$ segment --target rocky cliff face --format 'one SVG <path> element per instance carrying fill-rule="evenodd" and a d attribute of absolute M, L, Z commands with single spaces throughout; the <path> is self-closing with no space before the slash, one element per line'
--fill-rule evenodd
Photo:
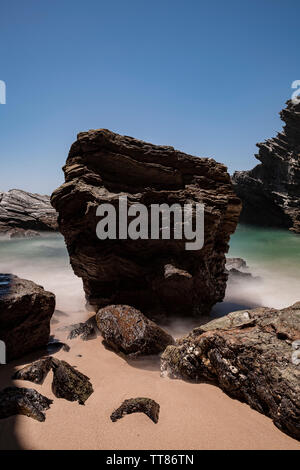
<path fill-rule="evenodd" d="M 300 440 L 300 301 L 290 307 L 280 310 L 265 308 L 235 312 L 195 329 L 190 335 L 178 341 L 176 346 L 168 346 L 162 356 L 162 374 L 170 377 L 197 380 L 209 380 L 214 382 L 231 396 L 245 402 L 258 411 L 272 418 L 276 426 L 293 437 Z"/>
<path fill-rule="evenodd" d="M 14 189 L 7 192 L 0 192 L 0 234 L 8 233 L 12 233 L 16 234 L 28 231 L 54 231 L 58 229 L 57 222 L 57 215 L 50 203 L 50 197 L 37 194 L 33 194 L 20 190 Z"/>
<path fill-rule="evenodd" d="M 64 169 L 66 182 L 52 194 L 51 202 L 59 214 L 59 227 L 65 238 L 72 266 L 76 275 L 82 278 L 88 302 L 96 309 L 112 304 L 125 304 L 141 309 L 145 314 L 182 313 L 186 314 L 193 313 L 207 314 L 214 303 L 223 300 L 227 277 L 224 272 L 225 260 L 230 235 L 235 230 L 241 207 L 240 201 L 234 193 L 230 179 L 225 167 L 212 159 L 192 157 L 167 146 L 158 146 L 114 133 L 104 129 L 79 133 L 78 139 L 72 146 Z M 114 205 L 118 214 L 119 196 L 126 195 L 128 204 L 141 203 L 150 208 L 152 204 L 198 202 L 205 204 L 205 224 L 204 247 L 196 251 L 186 251 L 184 240 L 153 240 L 137 239 L 99 240 L 96 235 L 96 226 L 99 221 L 95 211 L 100 204 L 109 203 Z"/>
<path fill-rule="evenodd" d="M 256 157 L 261 163 L 251 170 L 235 172 L 233 178 L 234 187 L 238 196 L 242 199 L 243 207 L 240 221 L 260 225 L 282 227 L 300 233 L 300 103 L 296 104 L 288 100 L 286 108 L 281 111 L 280 115 L 285 124 L 282 132 L 278 133 L 276 137 L 258 144 L 259 152 Z"/>

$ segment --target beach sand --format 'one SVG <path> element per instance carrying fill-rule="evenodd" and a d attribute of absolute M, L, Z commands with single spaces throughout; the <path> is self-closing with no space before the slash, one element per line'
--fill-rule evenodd
<path fill-rule="evenodd" d="M 300 443 L 284 434 L 276 428 L 270 419 L 253 410 L 247 405 L 230 398 L 217 387 L 207 384 L 197 384 L 160 377 L 158 359 L 149 358 L 129 361 L 104 347 L 100 336 L 85 342 L 79 338 L 66 341 L 71 347 L 69 352 L 61 350 L 53 355 L 58 358 L 65 360 L 89 377 L 93 385 L 94 391 L 84 406 L 55 397 L 51 390 L 52 371 L 42 386 L 30 382 L 10 380 L 13 372 L 40 356 L 29 356 L 24 360 L 1 367 L 0 388 L 13 385 L 34 389 L 54 400 L 50 410 L 46 411 L 46 421 L 41 423 L 25 416 L 11 417 L 0 421 L 0 449 L 103 449 L 112 450 L 135 449 L 157 450 L 232 449 L 300 449 Z M 148 397 L 157 401 L 160 405 L 159 423 L 155 424 L 146 416 L 140 413 L 129 415 L 114 423 L 110 419 L 110 414 L 126 399 L 140 396 Z M 57 331 L 56 336 L 65 341 L 67 332 Z"/>

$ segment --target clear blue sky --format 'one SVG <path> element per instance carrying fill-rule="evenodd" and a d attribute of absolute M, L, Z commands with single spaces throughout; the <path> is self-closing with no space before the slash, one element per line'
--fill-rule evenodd
<path fill-rule="evenodd" d="M 299 26 L 300 4 L 299 0 L 180 0 L 1 0 L 0 17 L 0 80 L 5 80 L 7 87 L 7 105 L 0 105 L 0 154 L 1 158 L 0 191 L 18 187 L 32 192 L 51 193 L 63 180 L 62 166 L 70 146 L 79 131 L 103 127 L 158 144 L 170 145 L 192 154 L 212 157 L 226 164 L 231 172 L 237 169 L 247 169 L 254 166 L 255 143 L 274 135 L 281 127 L 278 113 L 292 93 L 291 83 L 300 78 L 299 56 L 300 30 Z"/>

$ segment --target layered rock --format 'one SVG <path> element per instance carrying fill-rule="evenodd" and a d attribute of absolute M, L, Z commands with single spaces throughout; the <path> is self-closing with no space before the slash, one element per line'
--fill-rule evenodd
<path fill-rule="evenodd" d="M 234 312 L 225 317 L 213 321 L 196 329 L 188 336 L 179 340 L 176 346 L 169 346 L 162 355 L 161 364 L 162 374 L 177 378 L 197 380 L 210 380 L 217 384 L 231 396 L 246 402 L 256 410 L 272 418 L 275 424 L 282 430 L 295 438 L 300 439 L 300 367 L 296 357 L 300 338 L 300 301 L 291 307 L 280 310 L 264 308 Z"/>
<path fill-rule="evenodd" d="M 288 100 L 286 108 L 281 111 L 280 115 L 285 124 L 283 130 L 274 138 L 258 144 L 259 152 L 256 157 L 261 163 L 251 170 L 234 172 L 233 183 L 238 196 L 242 199 L 243 205 L 241 216 L 241 221 L 247 223 L 266 226 L 273 226 L 287 228 L 300 234 L 300 101 L 298 105 Z"/>
<path fill-rule="evenodd" d="M 14 238 L 17 237 L 31 237 L 36 236 L 38 231 L 55 231 L 58 229 L 57 222 L 57 215 L 50 203 L 50 197 L 26 192 L 21 190 L 14 189 L 7 192 L 0 192 L 0 234 L 7 234 Z"/>
<path fill-rule="evenodd" d="M 49 340 L 50 332 L 50 321 L 55 309 L 55 295 L 46 291 L 32 281 L 21 279 L 16 276 L 8 274 L 0 274 L 0 340 L 5 342 L 6 348 L 6 356 L 8 361 L 22 356 L 36 349 L 46 346 Z"/>
<path fill-rule="evenodd" d="M 100 309 L 96 315 L 96 322 L 106 344 L 116 351 L 132 356 L 136 356 L 158 354 L 165 350 L 167 346 L 175 342 L 171 336 L 156 324 L 147 318 L 139 311 L 133 307 L 121 305 L 113 305 Z"/>
<path fill-rule="evenodd" d="M 110 304 L 126 304 L 140 309 L 146 314 L 180 313 L 189 314 L 194 313 L 207 314 L 213 305 L 224 298 L 227 277 L 224 272 L 225 260 L 230 234 L 234 232 L 241 207 L 240 202 L 234 193 L 230 179 L 225 167 L 212 159 L 192 157 L 167 146 L 158 146 L 114 133 L 104 129 L 79 133 L 78 139 L 72 146 L 64 169 L 66 182 L 52 194 L 51 202 L 59 214 L 59 227 L 65 238 L 72 266 L 76 275 L 82 278 L 86 297 L 95 310 Z M 114 205 L 119 216 L 119 196 L 127 196 L 128 207 L 140 202 L 149 208 L 152 204 L 166 204 L 205 203 L 205 224 L 204 245 L 202 249 L 191 251 L 185 250 L 185 240 L 155 240 L 137 239 L 98 240 L 95 227 L 99 221 L 95 211 L 100 204 L 109 203 Z"/>

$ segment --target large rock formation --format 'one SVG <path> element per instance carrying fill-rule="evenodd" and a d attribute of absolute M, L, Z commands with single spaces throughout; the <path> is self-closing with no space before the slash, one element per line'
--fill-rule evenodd
<path fill-rule="evenodd" d="M 6 348 L 6 353 L 7 361 L 20 357 L 29 352 L 47 345 L 50 333 L 50 320 L 53 314 L 55 307 L 55 295 L 46 291 L 40 286 L 31 281 L 25 280 L 9 274 L 0 274 L 0 340 L 5 342 Z"/>
<path fill-rule="evenodd" d="M 57 215 L 55 211 L 51 206 L 49 196 L 44 196 L 37 194 L 33 194 L 20 190 L 14 189 L 7 192 L 0 192 L 0 234 L 12 234 L 12 236 L 16 236 L 17 234 L 24 235 L 32 236 L 34 231 L 54 231 L 58 229 L 57 222 Z"/>
<path fill-rule="evenodd" d="M 82 278 L 85 292 L 89 303 L 97 309 L 110 304 L 127 304 L 138 308 L 148 315 L 154 313 L 193 313 L 207 314 L 214 303 L 223 300 L 227 277 L 224 271 L 225 259 L 230 235 L 235 230 L 241 207 L 240 201 L 234 193 L 230 179 L 225 167 L 212 159 L 192 157 L 167 146 L 158 146 L 114 133 L 104 129 L 79 133 L 78 139 L 72 146 L 64 169 L 66 182 L 52 194 L 51 202 L 59 214 L 59 227 L 65 238 L 72 266 L 76 275 Z M 95 215 L 98 205 L 105 203 L 113 204 L 118 214 L 119 196 L 127 196 L 129 207 L 134 203 L 142 203 L 148 207 L 153 204 L 198 202 L 205 204 L 205 226 L 204 247 L 196 251 L 185 251 L 185 240 L 153 240 L 137 239 L 99 240 L 96 235 L 96 226 L 100 219 Z"/>
<path fill-rule="evenodd" d="M 176 346 L 168 346 L 162 356 L 162 375 L 167 375 L 172 377 L 196 380 L 210 380 L 217 384 L 231 396 L 246 402 L 256 410 L 271 417 L 276 425 L 283 431 L 300 440 L 300 368 L 299 364 L 300 328 L 300 301 L 291 307 L 280 310 L 264 308 L 234 312 L 222 318 L 210 322 L 197 328 L 188 336 L 179 340 Z"/>
<path fill-rule="evenodd" d="M 300 234 L 300 103 L 296 104 L 288 100 L 286 108 L 281 111 L 280 115 L 285 124 L 283 131 L 278 133 L 276 137 L 258 144 L 259 152 L 256 157 L 261 163 L 251 170 L 234 172 L 233 183 L 238 196 L 242 199 L 243 207 L 240 221 L 247 223 L 266 226 L 273 226 L 287 228 Z"/>

